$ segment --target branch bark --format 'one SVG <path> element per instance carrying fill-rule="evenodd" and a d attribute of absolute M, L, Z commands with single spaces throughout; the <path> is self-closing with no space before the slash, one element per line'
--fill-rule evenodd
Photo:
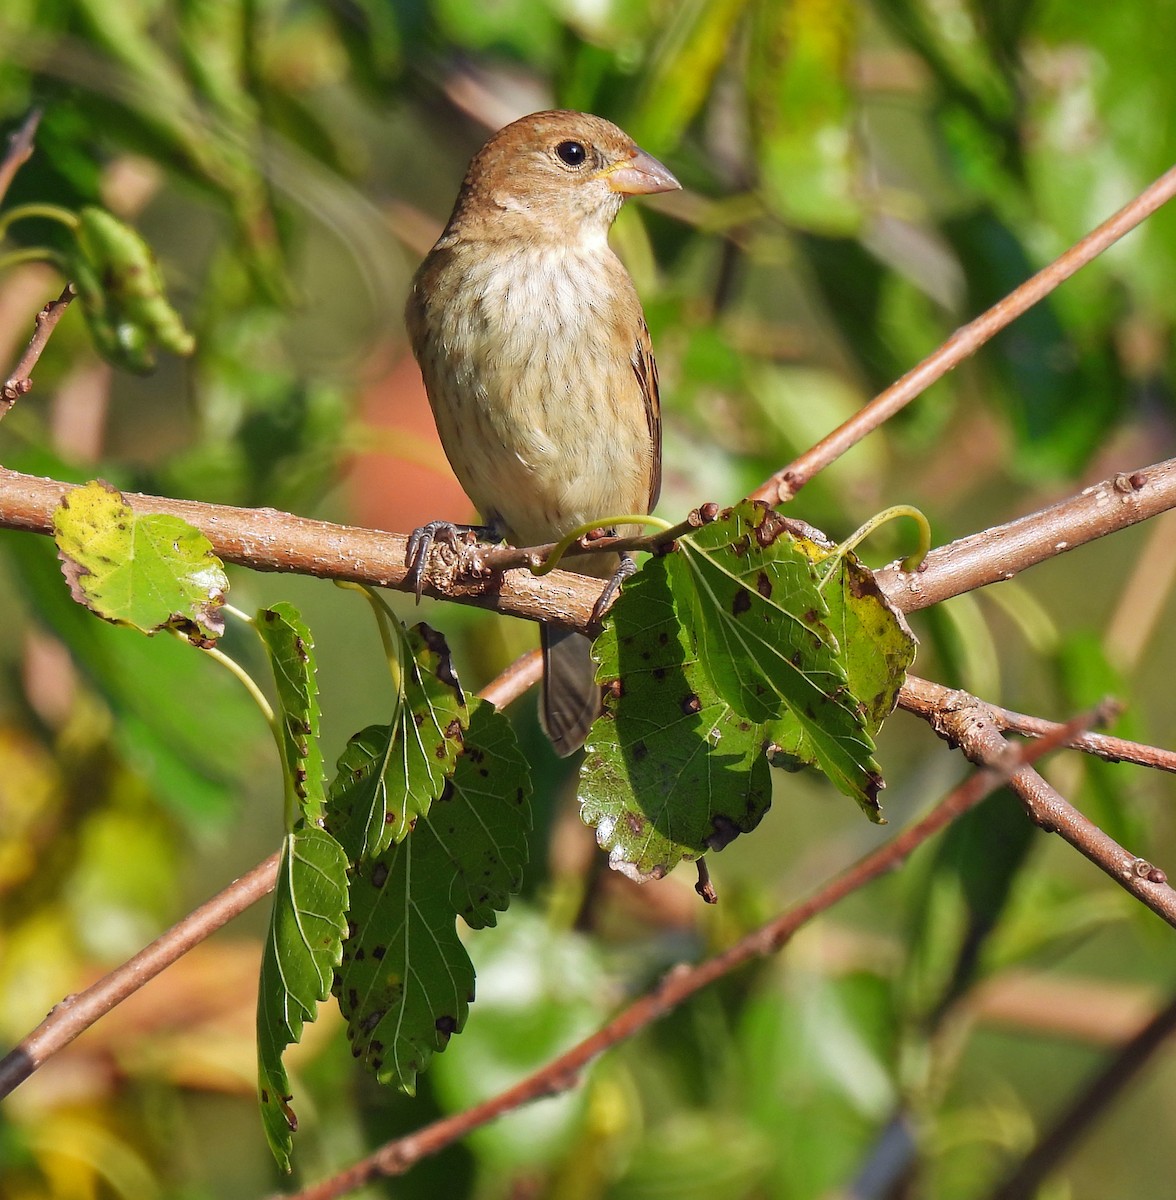
<path fill-rule="evenodd" d="M 1083 1089 L 1031 1151 L 997 1189 L 990 1194 L 989 1200 L 1033 1200 L 1046 1180 L 1068 1155 L 1079 1146 L 1096 1120 L 1107 1111 L 1176 1029 L 1176 996 L 1137 1034 L 1123 1046 Z"/>
<path fill-rule="evenodd" d="M 1056 833 L 1138 900 L 1172 926 L 1176 928 L 1176 891 L 1168 884 L 1166 872 L 1149 861 L 1125 849 L 1071 805 L 1029 765 L 1011 772 L 1009 784 L 1021 799 L 1031 819 L 1046 832 Z M 1003 762 L 1010 748 L 984 702 L 966 693 L 942 689 L 941 702 L 923 713 L 935 731 L 953 746 L 958 746 L 969 760 L 978 765 L 993 765 Z M 918 681 L 925 687 L 936 688 L 925 681 Z"/>
<path fill-rule="evenodd" d="M 918 572 L 904 572 L 895 564 L 877 572 L 878 581 L 893 603 L 903 611 L 915 611 L 967 591 L 1010 578 L 1026 568 L 1176 507 L 1176 458 L 1111 477 L 1045 509 L 933 550 Z M 404 535 L 302 518 L 270 509 L 246 509 L 131 493 L 125 499 L 137 512 L 175 514 L 203 531 L 222 560 L 262 571 L 288 572 L 407 590 Z M 505 614 L 584 631 L 601 590 L 600 581 L 559 569 L 539 578 L 524 570 L 511 570 L 481 578 L 458 578 L 458 555 L 434 553 L 425 580 L 425 595 L 491 609 Z M 73 486 L 0 468 L 0 527 L 51 535 L 53 512 Z"/>
<path fill-rule="evenodd" d="M 764 483 L 752 496 L 774 505 L 788 501 L 816 475 L 974 353 L 990 339 L 1147 218 L 1176 194 L 1176 167 L 1171 168 L 1124 207 L 1053 262 L 977 318 L 958 330 L 938 349 L 826 437 Z"/>

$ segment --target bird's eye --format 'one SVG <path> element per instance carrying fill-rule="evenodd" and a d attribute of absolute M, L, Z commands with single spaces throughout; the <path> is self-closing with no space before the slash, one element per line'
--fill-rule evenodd
<path fill-rule="evenodd" d="M 578 141 L 568 140 L 558 144 L 555 149 L 555 153 L 564 164 L 570 167 L 578 167 L 586 161 L 588 153 L 584 145 Z"/>

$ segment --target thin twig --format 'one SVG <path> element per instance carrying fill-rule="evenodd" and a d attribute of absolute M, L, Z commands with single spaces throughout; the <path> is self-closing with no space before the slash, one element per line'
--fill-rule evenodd
<path fill-rule="evenodd" d="M 1034 737 L 1050 733 L 1059 727 L 1057 722 L 1007 709 L 964 692 L 909 674 L 899 695 L 899 707 L 929 720 L 935 714 L 951 709 L 982 705 L 995 726 L 1003 732 L 1012 732 Z M 1067 743 L 1069 748 L 1076 749 L 1111 762 L 1124 762 L 1176 774 L 1176 751 L 1166 749 L 1094 732 L 1083 732 Z"/>
<path fill-rule="evenodd" d="M 33 153 L 36 132 L 40 122 L 42 114 L 40 109 L 34 108 L 28 115 L 22 125 L 9 136 L 7 149 L 0 163 L 0 203 L 2 203 L 16 174 Z"/>
<path fill-rule="evenodd" d="M 1176 928 L 1176 891 L 1168 885 L 1166 872 L 1152 862 L 1125 849 L 1071 805 L 1030 766 L 1024 764 L 1010 774 L 1009 784 L 1023 802 L 1031 818 L 1043 831 L 1056 833 L 1129 893 L 1172 926 Z M 992 765 L 1003 762 L 1010 749 L 983 701 L 968 697 L 973 703 L 954 704 L 927 714 L 931 727 L 952 746 L 958 746 L 971 761 L 979 765 Z M 1043 736 L 1055 738 L 1054 732 Z"/>
<path fill-rule="evenodd" d="M 983 768 L 947 795 L 929 814 L 821 886 L 809 898 L 793 906 L 722 953 L 694 966 L 682 964 L 670 971 L 655 989 L 632 1003 L 597 1032 L 502 1093 L 451 1117 L 447 1117 L 386 1145 L 348 1169 L 283 1200 L 333 1200 L 381 1176 L 405 1174 L 418 1160 L 435 1154 L 477 1128 L 532 1101 L 574 1087 L 583 1068 L 602 1053 L 655 1022 L 691 996 L 749 961 L 778 952 L 800 927 L 879 876 L 899 866 L 917 848 L 1004 783 L 1013 772 L 1065 742 L 1098 718 L 1096 713 L 1076 719 L 1039 741 L 1008 748 L 1000 768 Z"/>
<path fill-rule="evenodd" d="M 8 1095 L 47 1060 L 128 997 L 194 947 L 274 889 L 280 854 L 274 854 L 174 925 L 144 949 L 81 993 L 64 998 L 44 1020 L 0 1061 L 0 1099 Z M 535 651 L 521 657 L 477 695 L 502 709 L 535 683 L 542 670 L 540 653 Z"/>
<path fill-rule="evenodd" d="M 31 373 L 41 356 L 55 328 L 76 294 L 72 283 L 67 283 L 59 297 L 45 306 L 36 316 L 34 332 L 20 359 L 7 379 L 0 388 L 0 417 L 4 416 L 19 397 L 30 391 L 32 386 Z"/>
<path fill-rule="evenodd" d="M 52 1009 L 43 1022 L 0 1061 L 0 1099 L 9 1094 L 49 1058 L 74 1040 L 78 1035 L 203 940 L 274 889 L 279 856 L 275 853 L 188 915 L 128 961 L 80 993 L 68 996 Z"/>
<path fill-rule="evenodd" d="M 959 329 L 938 349 L 826 437 L 760 486 L 751 496 L 774 505 L 790 500 L 807 482 L 966 359 L 1008 325 L 1138 225 L 1176 195 L 1176 167 L 1172 168 L 1096 229 L 976 319 Z"/>
<path fill-rule="evenodd" d="M 1082 1090 L 1011 1174 L 989 1195 L 989 1200 L 1033 1200 L 1048 1177 L 1074 1149 L 1080 1145 L 1094 1122 L 1107 1111 L 1176 1029 L 1176 996 L 1134 1037 L 1122 1046 L 1106 1065 Z"/>

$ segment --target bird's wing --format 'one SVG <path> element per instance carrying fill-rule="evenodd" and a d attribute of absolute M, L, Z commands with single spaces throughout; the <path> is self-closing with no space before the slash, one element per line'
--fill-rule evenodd
<path fill-rule="evenodd" d="M 642 319 L 631 360 L 643 400 L 651 446 L 651 466 L 648 511 L 652 512 L 659 497 L 661 484 L 661 421 L 658 376 L 651 340 L 646 323 Z"/>

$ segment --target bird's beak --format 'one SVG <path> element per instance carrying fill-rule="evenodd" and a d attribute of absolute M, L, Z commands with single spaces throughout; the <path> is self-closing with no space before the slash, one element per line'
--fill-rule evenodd
<path fill-rule="evenodd" d="M 667 168 L 651 155 L 636 147 L 632 157 L 605 169 L 602 173 L 607 179 L 610 189 L 625 196 L 660 193 L 681 189 L 681 184 Z"/>

